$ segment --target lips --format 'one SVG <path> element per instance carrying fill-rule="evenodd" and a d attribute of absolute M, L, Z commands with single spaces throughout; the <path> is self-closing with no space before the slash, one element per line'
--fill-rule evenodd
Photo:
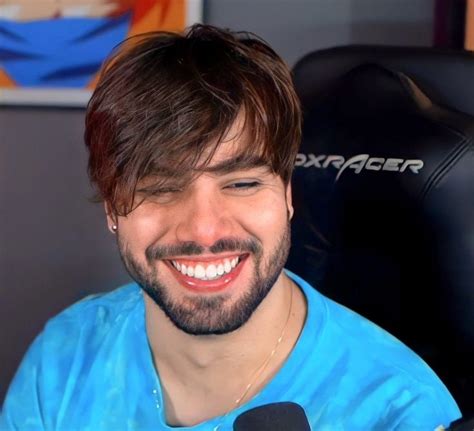
<path fill-rule="evenodd" d="M 208 293 L 214 292 L 228 288 L 230 283 L 238 277 L 249 254 L 229 256 L 223 258 L 215 258 L 211 260 L 170 259 L 165 261 L 176 279 L 181 285 L 189 290 Z"/>

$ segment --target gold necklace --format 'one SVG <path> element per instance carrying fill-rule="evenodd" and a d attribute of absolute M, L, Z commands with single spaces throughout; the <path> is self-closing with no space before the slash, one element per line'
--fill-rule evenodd
<path fill-rule="evenodd" d="M 277 350 L 283 339 L 290 319 L 292 309 L 293 293 L 293 286 L 294 285 L 290 284 L 290 303 L 287 318 L 279 337 L 274 347 L 267 358 L 265 360 L 255 372 L 254 375 L 246 387 L 243 393 L 240 397 L 235 400 L 233 408 L 223 416 L 226 416 L 233 410 L 237 409 L 242 403 L 245 398 L 248 394 L 250 390 L 258 380 L 263 373 L 266 369 L 271 360 L 274 356 L 276 354 Z"/>

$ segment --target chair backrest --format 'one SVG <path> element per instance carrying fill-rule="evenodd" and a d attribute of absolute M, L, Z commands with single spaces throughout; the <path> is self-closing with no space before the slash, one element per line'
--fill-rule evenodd
<path fill-rule="evenodd" d="M 356 46 L 311 53 L 294 66 L 295 82 L 304 110 L 303 141 L 293 179 L 293 192 L 296 210 L 293 225 L 293 242 L 288 267 L 312 282 L 323 293 L 360 313 L 389 331 L 422 356 L 444 381 L 466 415 L 474 414 L 474 234 L 474 85 L 474 56 L 463 52 L 436 51 L 431 49 Z"/>

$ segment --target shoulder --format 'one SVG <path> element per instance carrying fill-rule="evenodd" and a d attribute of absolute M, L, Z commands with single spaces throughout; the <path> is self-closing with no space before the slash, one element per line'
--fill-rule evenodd
<path fill-rule="evenodd" d="M 404 374 L 420 381 L 426 380 L 430 381 L 434 377 L 438 380 L 434 373 L 420 357 L 398 339 L 374 323 L 346 307 L 324 296 L 299 277 L 295 279 L 303 289 L 308 302 L 308 316 L 315 312 L 311 308 L 320 308 L 319 312 L 324 315 L 322 322 L 321 338 L 326 342 L 333 344 L 335 349 L 346 349 L 354 361 L 360 356 L 363 356 L 365 362 L 372 362 L 384 368 L 396 370 L 400 374 Z"/>
<path fill-rule="evenodd" d="M 119 287 L 112 291 L 105 293 L 93 294 L 86 297 L 73 304 L 52 318 L 47 321 L 44 329 L 46 333 L 57 330 L 61 328 L 78 326 L 82 329 L 92 327 L 111 321 L 120 316 L 128 313 L 140 303 L 141 299 L 141 292 L 138 286 L 134 282 L 126 285 Z"/>
<path fill-rule="evenodd" d="M 308 301 L 308 315 L 307 324 L 313 325 L 315 321 L 319 322 L 317 343 L 314 352 L 324 356 L 325 360 L 331 363 L 338 363 L 338 367 L 328 367 L 332 383 L 340 382 L 339 387 L 346 397 L 353 397 L 360 403 L 363 399 L 372 411 L 377 406 L 387 406 L 393 416 L 399 419 L 416 420 L 426 415 L 439 419 L 438 424 L 459 418 L 460 414 L 458 407 L 447 389 L 431 368 L 414 352 L 399 340 L 372 322 L 344 306 L 326 297 L 300 278 L 290 274 L 303 290 Z M 317 321 L 314 314 L 322 315 Z"/>
<path fill-rule="evenodd" d="M 86 349 L 91 351 L 106 338 L 113 336 L 131 319 L 132 314 L 143 308 L 141 292 L 137 284 L 131 283 L 107 293 L 90 295 L 70 306 L 48 321 L 34 343 L 41 350 L 41 354 L 52 360 L 70 355 L 79 350 Z"/>
<path fill-rule="evenodd" d="M 131 314 L 142 306 L 142 298 L 140 289 L 136 284 L 131 283 L 107 293 L 90 295 L 72 305 L 48 321 L 39 337 L 45 353 L 56 354 L 58 349 L 65 354 L 71 353 L 71 351 L 83 348 L 91 348 L 100 343 L 107 337 L 113 336 L 130 318 Z"/>
<path fill-rule="evenodd" d="M 20 365 L 7 393 L 1 419 L 22 429 L 32 429 L 55 428 L 57 412 L 61 409 L 72 404 L 71 398 L 78 390 L 83 391 L 88 378 L 97 381 L 106 378 L 108 358 L 117 356 L 115 352 L 131 339 L 134 340 L 139 325 L 144 323 L 137 316 L 143 309 L 141 291 L 137 285 L 131 284 L 117 289 L 109 293 L 89 296 L 69 307 L 48 321 L 43 330 L 29 348 Z"/>

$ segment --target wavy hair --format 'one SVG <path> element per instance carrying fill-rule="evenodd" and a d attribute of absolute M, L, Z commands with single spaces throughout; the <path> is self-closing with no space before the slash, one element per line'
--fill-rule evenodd
<path fill-rule="evenodd" d="M 103 66 L 97 86 L 88 105 L 86 115 L 85 143 L 89 151 L 89 176 L 96 188 L 100 199 L 104 200 L 117 215 L 127 215 L 136 205 L 134 198 L 138 183 L 142 180 L 154 176 L 179 178 L 188 182 L 205 168 L 238 116 L 244 116 L 244 130 L 246 138 L 235 156 L 236 164 L 258 158 L 287 184 L 290 180 L 301 137 L 301 110 L 287 65 L 266 43 L 249 33 L 235 33 L 207 25 L 194 25 L 186 33 L 154 32 L 133 37 L 120 45 Z"/>

